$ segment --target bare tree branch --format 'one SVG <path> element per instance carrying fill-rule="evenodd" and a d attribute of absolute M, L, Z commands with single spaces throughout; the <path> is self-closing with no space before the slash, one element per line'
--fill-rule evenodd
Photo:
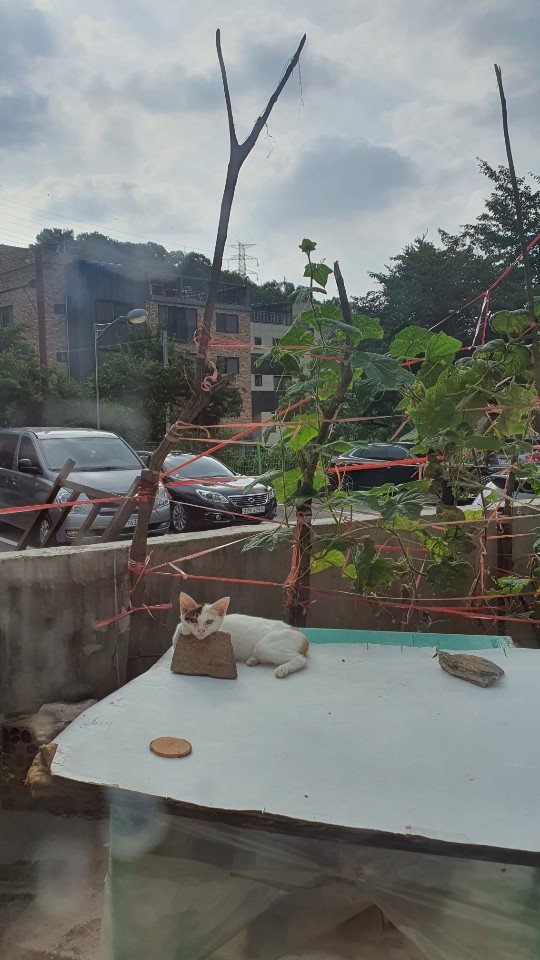
<path fill-rule="evenodd" d="M 238 142 L 235 129 L 234 118 L 228 83 L 225 65 L 221 47 L 220 29 L 216 29 L 216 44 L 217 52 L 221 73 L 226 105 L 229 129 L 231 152 L 234 144 L 237 148 Z"/>
<path fill-rule="evenodd" d="M 275 104 L 288 80 L 299 60 L 304 45 L 306 41 L 306 35 L 304 34 L 296 51 L 291 59 L 281 80 L 276 89 L 270 98 L 266 107 L 262 115 L 257 119 L 251 132 L 241 145 L 242 149 L 246 149 L 246 156 L 249 154 L 256 142 L 261 131 L 265 125 Z"/>
<path fill-rule="evenodd" d="M 526 287 L 528 309 L 531 322 L 535 322 L 534 312 L 533 289 L 531 274 L 529 253 L 525 234 L 521 199 L 513 159 L 509 133 L 507 107 L 502 80 L 502 72 L 500 66 L 495 64 L 494 67 L 500 95 L 504 138 L 513 193 L 518 235 L 522 253 Z"/>
<path fill-rule="evenodd" d="M 271 97 L 263 113 L 256 121 L 247 139 L 240 146 L 236 136 L 234 118 L 222 48 L 219 28 L 216 32 L 216 47 L 223 85 L 229 127 L 230 151 L 217 231 L 203 320 L 198 333 L 198 347 L 194 379 L 193 392 L 180 417 L 171 427 L 151 457 L 149 469 L 142 474 L 145 497 L 140 503 L 136 528 L 130 550 L 130 565 L 132 589 L 131 602 L 134 607 L 140 606 L 144 593 L 144 579 L 140 574 L 141 566 L 146 560 L 148 527 L 164 459 L 179 437 L 182 427 L 187 423 L 193 423 L 207 405 L 218 384 L 209 385 L 205 382 L 207 374 L 207 359 L 210 342 L 210 330 L 217 298 L 232 204 L 241 166 L 253 148 L 278 98 L 297 63 L 306 39 L 304 35 L 282 78 Z"/>

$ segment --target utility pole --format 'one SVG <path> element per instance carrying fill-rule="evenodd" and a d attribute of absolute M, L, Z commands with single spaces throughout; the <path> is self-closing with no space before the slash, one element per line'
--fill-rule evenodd
<path fill-rule="evenodd" d="M 235 246 L 237 250 L 236 255 L 227 258 L 227 263 L 235 262 L 237 272 L 243 277 L 254 276 L 258 278 L 258 276 L 256 272 L 247 269 L 247 261 L 253 261 L 258 268 L 259 262 L 257 258 L 250 255 L 246 254 L 246 250 L 257 245 L 253 243 L 243 243 L 237 240 L 237 244 L 230 246 Z"/>

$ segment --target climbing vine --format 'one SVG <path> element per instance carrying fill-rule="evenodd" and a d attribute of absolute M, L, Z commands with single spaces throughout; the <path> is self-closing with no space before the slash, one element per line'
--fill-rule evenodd
<path fill-rule="evenodd" d="M 489 525 L 498 517 L 496 504 L 509 517 L 517 488 L 540 494 L 540 472 L 533 458 L 534 442 L 533 418 L 538 406 L 531 341 L 531 324 L 528 311 L 500 311 L 489 319 L 493 338 L 474 346 L 463 345 L 457 338 L 412 325 L 400 330 L 383 353 L 384 330 L 378 318 L 351 312 L 339 266 L 313 260 L 316 244 L 306 238 L 299 247 L 305 253 L 307 286 L 302 292 L 303 308 L 281 341 L 258 361 L 278 364 L 288 385 L 282 399 L 282 410 L 300 403 L 291 416 L 276 415 L 277 449 L 294 453 L 297 462 L 293 468 L 271 471 L 258 479 L 273 483 L 285 509 L 286 523 L 249 539 L 244 549 L 263 546 L 270 550 L 287 541 L 293 549 L 286 604 L 291 623 L 305 624 L 312 576 L 331 566 L 339 569 L 346 588 L 364 596 L 408 599 L 412 610 L 421 591 L 449 598 L 468 597 L 493 609 L 494 598 L 517 617 L 533 615 L 528 597 L 535 594 L 540 565 L 536 544 L 527 573 L 515 576 L 510 559 L 506 568 L 490 570 L 486 564 Z M 359 385 L 376 400 L 393 398 L 395 414 L 401 418 L 400 439 L 412 443 L 411 456 L 426 458 L 421 479 L 395 485 L 389 483 L 370 489 L 343 490 L 344 473 L 333 460 L 352 446 L 337 439 L 340 407 L 350 391 Z M 507 478 L 504 490 L 487 490 L 489 458 L 495 454 L 502 456 Z M 340 294 L 340 308 L 323 302 L 330 274 L 334 273 Z M 365 525 L 351 520 L 357 509 L 374 516 L 367 536 Z M 329 511 L 335 522 L 330 533 L 313 522 Z"/>

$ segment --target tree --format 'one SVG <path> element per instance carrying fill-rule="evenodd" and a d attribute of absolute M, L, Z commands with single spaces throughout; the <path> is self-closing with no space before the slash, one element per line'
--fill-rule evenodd
<path fill-rule="evenodd" d="M 442 246 L 427 240 L 425 236 L 417 238 L 390 261 L 385 271 L 370 274 L 380 285 L 380 289 L 370 293 L 360 301 L 364 310 L 381 317 L 388 337 L 409 324 L 430 328 L 445 320 L 444 330 L 468 343 L 471 339 L 481 307 L 480 301 L 464 309 L 463 304 L 489 286 L 502 270 L 516 258 L 520 252 L 509 171 L 504 165 L 494 169 L 484 161 L 479 161 L 481 170 L 495 187 L 485 202 L 485 208 L 474 223 L 463 225 L 454 236 L 442 229 L 438 230 Z M 523 267 L 519 264 L 492 293 L 490 305 L 492 309 L 519 309 L 524 303 Z M 521 179 L 519 184 L 523 207 L 525 231 L 530 240 L 540 227 L 540 192 Z M 531 266 L 537 291 L 540 287 L 540 244 L 531 251 Z"/>
<path fill-rule="evenodd" d="M 49 251 L 57 251 L 59 248 L 62 249 L 64 244 L 69 244 L 70 248 L 74 241 L 74 232 L 72 228 L 45 228 L 36 235 L 35 243 L 29 245 L 32 248 L 39 248 Z"/>
<path fill-rule="evenodd" d="M 203 254 L 191 251 L 183 255 L 178 260 L 178 264 L 180 275 L 187 277 L 208 279 L 210 275 L 211 265 L 210 259 Z"/>
<path fill-rule="evenodd" d="M 127 339 L 104 353 L 99 367 L 102 421 L 104 427 L 119 432 L 137 447 L 153 445 L 161 439 L 165 425 L 165 411 L 169 408 L 171 421 L 177 417 L 190 395 L 194 364 L 193 356 L 185 351 L 170 350 L 168 367 L 163 366 L 161 329 L 150 330 L 146 327 L 142 330 L 127 330 Z M 241 413 L 242 401 L 240 390 L 231 382 L 213 395 L 201 418 L 201 423 L 217 423 L 223 418 L 233 418 Z M 93 382 L 87 386 L 89 398 L 93 396 Z"/>
<path fill-rule="evenodd" d="M 59 423 L 65 423 L 63 417 L 72 403 L 81 396 L 79 384 L 58 370 L 41 366 L 33 349 L 26 339 L 21 327 L 0 328 L 0 422 L 4 427 L 34 423 L 48 424 L 54 422 L 51 417 L 60 416 Z"/>
<path fill-rule="evenodd" d="M 436 325 L 447 319 L 444 329 L 448 332 L 460 337 L 465 341 L 473 332 L 480 307 L 479 303 L 464 309 L 462 304 L 486 287 L 494 275 L 489 262 L 479 253 L 453 245 L 442 248 L 420 236 L 405 247 L 401 253 L 391 259 L 391 263 L 384 272 L 370 274 L 381 286 L 379 308 L 379 315 L 383 322 L 387 336 L 394 334 L 407 325 L 412 324 L 428 328 Z"/>
<path fill-rule="evenodd" d="M 485 202 L 485 209 L 479 216 L 474 223 L 462 225 L 458 234 L 452 235 L 440 230 L 439 232 L 445 246 L 470 251 L 486 259 L 493 270 L 500 271 L 519 254 L 519 241 L 516 228 L 516 216 L 509 171 L 507 167 L 502 165 L 495 169 L 485 161 L 479 159 L 479 165 L 482 172 L 494 185 L 492 192 Z M 540 190 L 536 190 L 523 178 L 517 178 L 523 212 L 524 227 L 529 239 L 537 234 L 540 224 Z M 540 251 L 535 247 L 535 253 L 530 255 L 535 259 L 535 283 L 540 282 Z M 534 183 L 540 183 L 540 176 L 530 175 Z M 523 289 L 523 282 L 521 278 L 521 292 Z"/>

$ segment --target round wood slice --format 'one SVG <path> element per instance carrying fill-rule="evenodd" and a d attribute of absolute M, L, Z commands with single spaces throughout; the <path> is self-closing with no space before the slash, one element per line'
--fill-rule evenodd
<path fill-rule="evenodd" d="M 192 752 L 192 746 L 190 742 L 184 739 L 168 736 L 157 738 L 151 741 L 149 745 L 152 752 L 159 756 L 169 758 L 185 757 Z"/>

